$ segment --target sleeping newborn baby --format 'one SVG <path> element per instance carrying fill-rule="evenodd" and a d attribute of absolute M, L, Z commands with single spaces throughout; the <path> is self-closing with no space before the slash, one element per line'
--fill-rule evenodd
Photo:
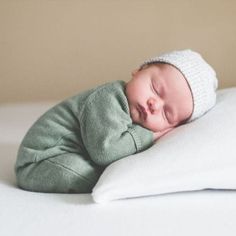
<path fill-rule="evenodd" d="M 132 78 L 127 83 L 123 81 L 117 81 L 105 84 L 81 93 L 69 98 L 54 106 L 44 114 L 34 123 L 25 136 L 19 148 L 15 168 L 18 186 L 23 189 L 31 191 L 69 193 L 90 193 L 106 166 L 122 158 L 142 151 L 150 147 L 159 138 L 179 125 L 192 121 L 204 114 L 214 106 L 216 99 L 217 80 L 215 72 L 199 54 L 190 50 L 170 52 L 146 61 L 132 73 Z"/>

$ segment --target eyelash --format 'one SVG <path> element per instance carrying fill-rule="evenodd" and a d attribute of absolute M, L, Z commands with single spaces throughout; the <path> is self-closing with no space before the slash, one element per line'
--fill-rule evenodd
<path fill-rule="evenodd" d="M 162 109 L 164 109 L 163 114 L 164 112 L 165 119 L 166 119 L 168 123 L 170 123 L 168 117 L 168 110 L 167 112 L 165 107 Z M 154 88 L 154 86 L 153 86 L 153 90 L 159 97 L 160 95 L 160 94 L 157 89 Z"/>
<path fill-rule="evenodd" d="M 168 113 L 170 112 L 166 111 L 165 107 L 164 110 L 165 117 L 169 124 Z"/>
<path fill-rule="evenodd" d="M 165 107 L 164 109 L 164 113 L 163 111 L 166 121 L 167 119 L 168 124 L 169 123 L 168 114 L 167 116 L 168 112 L 168 110 L 167 112 Z M 152 87 L 152 88 L 155 93 L 159 96 L 160 96 L 160 93 L 158 92 L 158 88 L 155 88 L 153 84 Z"/>
<path fill-rule="evenodd" d="M 156 86 L 152 85 L 152 89 L 159 97 L 160 95 L 158 91 L 155 87 Z"/>

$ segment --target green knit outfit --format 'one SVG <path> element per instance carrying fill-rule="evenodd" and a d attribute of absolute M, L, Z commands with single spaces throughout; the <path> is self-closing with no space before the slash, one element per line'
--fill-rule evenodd
<path fill-rule="evenodd" d="M 26 190 L 39 192 L 78 193 L 90 193 L 106 166 L 120 159 L 146 149 L 153 144 L 153 134 L 151 131 L 133 123 L 131 119 L 127 99 L 125 95 L 125 81 L 115 81 L 84 92 L 67 99 L 56 105 L 45 113 L 34 123 L 25 136 L 19 148 L 15 168 L 18 186 Z"/>

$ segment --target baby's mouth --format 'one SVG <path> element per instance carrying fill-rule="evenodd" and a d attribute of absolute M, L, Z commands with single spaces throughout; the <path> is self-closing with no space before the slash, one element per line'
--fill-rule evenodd
<path fill-rule="evenodd" d="M 144 121 L 145 121 L 147 117 L 147 113 L 144 107 L 138 104 L 137 108 L 140 115 Z"/>

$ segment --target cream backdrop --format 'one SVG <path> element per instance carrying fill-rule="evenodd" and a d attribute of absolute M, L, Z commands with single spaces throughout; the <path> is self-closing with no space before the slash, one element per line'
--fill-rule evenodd
<path fill-rule="evenodd" d="M 0 103 L 25 102 L 33 101 L 60 100 L 92 87 L 108 81 L 117 80 L 129 80 L 131 71 L 145 59 L 166 51 L 189 48 L 198 51 L 210 62 L 217 72 L 220 83 L 220 88 L 236 86 L 235 72 L 236 64 L 236 0 L 171 0 L 167 1 L 157 0 L 43 0 L 0 0 Z"/>

